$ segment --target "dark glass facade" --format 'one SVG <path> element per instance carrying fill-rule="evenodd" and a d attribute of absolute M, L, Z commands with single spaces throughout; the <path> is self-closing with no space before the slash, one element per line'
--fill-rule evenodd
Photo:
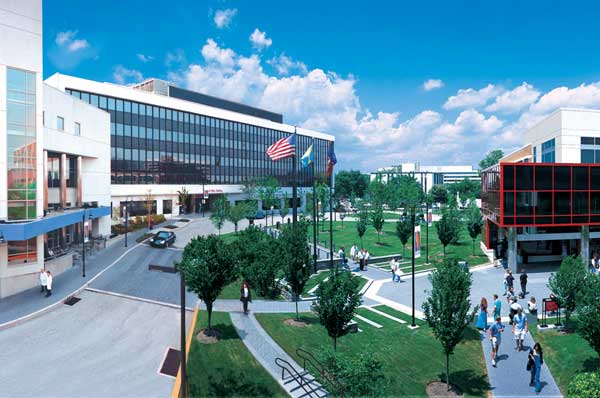
<path fill-rule="evenodd" d="M 276 177 L 282 186 L 292 186 L 292 159 L 274 162 L 269 159 L 265 152 L 269 145 L 290 134 L 282 131 L 152 105 L 74 90 L 67 88 L 66 92 L 110 113 L 111 123 L 111 184 L 241 184 L 245 181 L 268 176 Z M 327 161 L 327 140 L 315 139 L 315 171 L 318 176 L 325 173 Z M 299 186 L 309 187 L 312 183 L 310 168 L 298 168 Z M 297 135 L 297 154 L 299 158 L 313 141 L 312 137 Z"/>
<path fill-rule="evenodd" d="M 600 225 L 600 164 L 596 165 L 548 163 L 509 163 L 495 166 L 482 172 L 482 212 L 487 218 L 501 226 L 559 226 Z"/>

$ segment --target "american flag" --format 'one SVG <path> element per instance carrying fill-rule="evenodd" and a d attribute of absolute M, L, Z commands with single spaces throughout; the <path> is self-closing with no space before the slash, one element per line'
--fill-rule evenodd
<path fill-rule="evenodd" d="M 274 161 L 286 158 L 295 156 L 295 135 L 290 135 L 289 137 L 283 138 L 274 143 L 267 149 L 266 154 Z"/>

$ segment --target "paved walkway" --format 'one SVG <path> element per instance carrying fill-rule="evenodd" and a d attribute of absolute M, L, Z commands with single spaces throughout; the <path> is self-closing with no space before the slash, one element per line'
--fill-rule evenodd
<path fill-rule="evenodd" d="M 536 396 L 534 388 L 529 386 L 530 378 L 530 372 L 526 370 L 529 349 L 535 344 L 529 332 L 524 341 L 524 351 L 518 352 L 515 349 L 515 341 L 508 324 L 506 324 L 506 329 L 502 337 L 502 341 L 497 359 L 497 367 L 494 368 L 491 364 L 491 350 L 490 341 L 488 335 L 482 333 L 482 345 L 486 362 L 487 370 L 492 388 L 492 393 L 495 398 L 519 398 L 532 397 Z M 540 379 L 542 386 L 541 397 L 563 397 L 547 366 L 545 364 L 542 366 Z"/>
<path fill-rule="evenodd" d="M 280 358 L 286 361 L 310 383 L 308 387 L 313 388 L 317 392 L 319 397 L 326 396 L 327 394 L 320 384 L 311 376 L 307 373 L 303 372 L 303 368 L 299 365 L 268 335 L 252 314 L 246 315 L 240 312 L 232 312 L 230 315 L 234 326 L 240 337 L 250 352 L 282 387 L 289 392 L 291 396 L 295 398 L 307 396 L 306 391 L 302 388 L 285 373 L 285 379 L 282 381 L 282 370 L 275 362 L 276 358 Z"/>
<path fill-rule="evenodd" d="M 295 313 L 295 302 L 283 301 L 253 300 L 249 305 L 250 312 L 261 313 Z M 217 299 L 213 305 L 213 311 L 236 313 L 242 311 L 242 303 L 238 300 L 233 300 Z M 298 302 L 298 306 L 299 312 L 311 312 L 310 306 L 312 305 L 312 301 L 303 300 Z M 200 309 L 207 309 L 202 301 L 200 305 Z"/>

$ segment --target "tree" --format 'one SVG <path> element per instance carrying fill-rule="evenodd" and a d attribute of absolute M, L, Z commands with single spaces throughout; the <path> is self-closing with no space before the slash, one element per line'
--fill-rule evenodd
<path fill-rule="evenodd" d="M 362 397 L 382 397 L 385 384 L 385 377 L 382 364 L 371 352 L 368 347 L 363 352 L 356 355 L 348 356 L 337 353 L 328 352 L 322 355 L 322 363 L 324 363 L 324 367 L 332 377 L 324 379 L 325 388 L 335 396 Z M 335 379 L 337 383 L 330 381 Z"/>
<path fill-rule="evenodd" d="M 501 149 L 497 149 L 491 151 L 486 154 L 485 158 L 480 161 L 479 163 L 479 167 L 480 171 L 485 169 L 498 163 L 501 158 L 504 157 L 504 153 Z"/>
<path fill-rule="evenodd" d="M 389 180 L 388 185 L 397 187 L 396 190 L 389 191 L 389 194 L 396 196 L 396 200 L 399 202 L 397 207 L 412 207 L 423 203 L 424 199 L 423 189 L 420 183 L 411 175 L 400 175 Z M 389 201 L 393 201 L 393 199 L 388 198 Z"/>
<path fill-rule="evenodd" d="M 228 202 L 225 197 L 225 195 L 220 195 L 214 203 L 214 210 L 210 218 L 213 224 L 218 230 L 218 234 L 220 235 L 223 226 L 225 222 L 229 217 L 229 211 Z"/>
<path fill-rule="evenodd" d="M 208 317 L 208 336 L 212 335 L 212 326 L 211 321 L 213 304 L 225 286 L 234 281 L 237 275 L 238 256 L 233 248 L 214 235 L 193 238 L 184 249 L 181 262 L 175 264 L 179 272 L 184 272 L 186 285 L 189 290 L 197 294 L 207 307 Z"/>
<path fill-rule="evenodd" d="M 558 271 L 550 276 L 548 286 L 555 295 L 560 307 L 564 308 L 565 312 L 565 319 L 566 327 L 569 327 L 571 315 L 577 306 L 577 299 L 581 289 L 585 286 L 587 273 L 586 267 L 581 258 L 576 256 L 568 256 L 564 258 Z"/>
<path fill-rule="evenodd" d="M 384 204 L 386 200 L 388 194 L 388 190 L 383 182 L 381 182 L 380 178 L 373 180 L 369 185 L 368 192 L 368 196 L 370 201 L 372 205 L 376 206 L 380 206 Z"/>
<path fill-rule="evenodd" d="M 285 217 L 289 214 L 290 210 L 289 203 L 289 199 L 286 193 L 283 197 L 283 202 L 280 209 L 280 215 L 282 219 L 282 222 L 285 222 Z"/>
<path fill-rule="evenodd" d="M 328 202 L 328 185 L 321 183 L 317 183 L 315 187 L 316 191 L 317 207 L 320 203 L 320 207 L 318 207 L 318 214 L 323 220 L 323 227 L 322 231 L 324 231 L 324 225 L 325 213 Z"/>
<path fill-rule="evenodd" d="M 298 305 L 298 301 L 311 274 L 311 259 L 309 247 L 307 244 L 308 239 L 307 226 L 304 222 L 297 222 L 296 224 L 284 225 L 282 232 L 278 240 L 281 246 L 280 257 L 284 264 L 283 268 L 285 279 L 289 285 L 294 298 L 296 309 L 296 319 L 299 319 Z"/>
<path fill-rule="evenodd" d="M 187 204 L 189 196 L 189 192 L 187 190 L 185 186 L 184 186 L 179 190 L 177 191 L 178 205 L 182 207 L 183 207 L 184 213 L 187 212 Z"/>
<path fill-rule="evenodd" d="M 272 207 L 278 208 L 279 206 L 277 195 L 277 193 L 280 188 L 279 183 L 276 178 L 270 176 L 262 179 L 257 182 L 256 188 L 258 196 L 262 203 L 263 210 L 268 210 Z"/>
<path fill-rule="evenodd" d="M 482 231 L 483 221 L 479 208 L 472 202 L 469 206 L 466 213 L 467 218 L 466 222 L 468 231 L 470 236 L 472 240 L 472 252 L 475 256 L 475 241 L 477 237 Z"/>
<path fill-rule="evenodd" d="M 460 200 L 462 205 L 466 205 L 468 201 L 473 201 L 480 196 L 480 183 L 471 180 L 465 177 L 462 181 L 457 182 L 448 185 L 448 190 L 449 194 L 456 197 L 457 193 Z"/>
<path fill-rule="evenodd" d="M 429 277 L 431 284 L 431 290 L 429 296 L 423 304 L 423 308 L 426 322 L 431 328 L 436 338 L 440 341 L 446 357 L 446 378 L 448 390 L 450 390 L 449 356 L 454 353 L 455 346 L 463 340 L 465 331 L 469 325 L 469 316 L 470 304 L 469 297 L 472 278 L 468 270 L 460 269 L 455 260 L 445 259 Z"/>
<path fill-rule="evenodd" d="M 397 221 L 396 226 L 396 233 L 401 242 L 401 243 L 403 247 L 403 259 L 405 256 L 405 246 L 412 235 L 413 231 L 412 229 L 412 225 L 408 222 L 404 221 Z"/>
<path fill-rule="evenodd" d="M 358 215 L 358 220 L 356 226 L 357 232 L 361 242 L 361 248 L 363 248 L 363 237 L 366 232 L 368 224 L 368 214 L 365 210 L 361 210 Z"/>
<path fill-rule="evenodd" d="M 429 192 L 430 202 L 433 203 L 447 204 L 448 202 L 448 190 L 445 186 L 440 184 L 437 184 L 432 186 Z"/>
<path fill-rule="evenodd" d="M 378 239 L 377 243 L 380 243 L 380 239 L 381 233 L 383 229 L 384 221 L 385 221 L 383 213 L 383 209 L 381 206 L 377 206 L 370 216 L 371 216 L 371 222 L 374 228 L 377 232 Z"/>
<path fill-rule="evenodd" d="M 334 350 L 337 350 L 337 339 L 347 333 L 347 326 L 354 316 L 356 308 L 362 303 L 362 298 L 358 291 L 358 278 L 347 272 L 341 271 L 335 267 L 331 272 L 329 279 L 321 283 L 317 289 L 316 294 L 317 298 L 313 305 L 313 311 L 318 314 L 320 322 L 326 329 L 329 336 L 333 338 Z"/>
<path fill-rule="evenodd" d="M 238 223 L 245 218 L 250 217 L 254 213 L 252 209 L 250 204 L 246 202 L 238 202 L 226 212 L 227 218 L 230 221 L 234 224 L 234 229 L 236 235 L 238 231 Z"/>
<path fill-rule="evenodd" d="M 350 198 L 354 196 L 363 198 L 369 183 L 369 179 L 368 175 L 364 174 L 357 170 L 352 170 L 348 171 L 342 170 L 335 175 L 335 187 L 336 195 L 340 198 Z"/>
<path fill-rule="evenodd" d="M 597 372 L 584 372 L 576 374 L 569 383 L 567 391 L 567 396 L 570 398 L 595 398 L 600 397 L 600 373 L 596 371 Z"/>
<path fill-rule="evenodd" d="M 443 250 L 444 256 L 446 253 L 446 248 L 448 244 L 457 242 L 459 237 L 460 231 L 460 221 L 457 215 L 455 210 L 451 209 L 446 209 L 443 213 L 441 219 L 435 224 L 439 239 L 443 246 Z"/>

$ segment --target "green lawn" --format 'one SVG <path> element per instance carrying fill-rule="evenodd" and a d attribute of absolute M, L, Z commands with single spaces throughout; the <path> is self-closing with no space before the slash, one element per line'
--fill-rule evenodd
<path fill-rule="evenodd" d="M 224 242 L 228 244 L 234 242 L 232 241 L 236 241 L 238 239 L 238 235 L 232 232 L 233 233 L 225 233 L 220 235 L 220 237 Z"/>
<path fill-rule="evenodd" d="M 283 397 L 288 395 L 263 367 L 256 360 L 245 347 L 232 324 L 228 313 L 213 312 L 213 326 L 222 332 L 222 340 L 215 344 L 202 344 L 193 338 L 188 359 L 187 367 L 189 382 L 190 396 L 197 397 L 238 397 L 242 396 L 263 397 Z M 199 311 L 195 334 L 201 329 L 206 327 L 207 317 L 206 312 Z"/>
<path fill-rule="evenodd" d="M 239 279 L 225 286 L 221 293 L 218 297 L 218 299 L 236 299 L 236 300 L 240 298 L 240 291 L 243 280 L 240 277 Z M 281 295 L 274 299 L 261 296 L 259 294 L 251 285 L 250 287 L 253 299 L 272 300 L 285 300 Z"/>
<path fill-rule="evenodd" d="M 440 344 L 433 336 L 429 327 L 422 327 L 414 331 L 394 321 L 364 309 L 359 309 L 360 314 L 366 316 L 371 320 L 383 325 L 383 329 L 377 329 L 366 323 L 358 321 L 360 329 L 364 332 L 346 335 L 338 340 L 338 352 L 349 355 L 354 355 L 370 350 L 382 362 L 387 384 L 384 391 L 384 396 L 426 397 L 425 387 L 428 382 L 445 378 L 445 359 Z M 285 325 L 284 320 L 295 316 L 295 314 L 256 314 L 257 319 L 276 342 L 299 363 L 302 363 L 294 351 L 298 348 L 303 348 L 317 355 L 328 350 L 332 350 L 332 341 L 314 314 L 302 314 L 301 318 L 311 325 L 305 328 L 301 328 Z M 471 328 L 467 330 L 468 339 L 458 346 L 455 353 L 451 358 L 450 367 L 451 382 L 455 383 L 470 397 L 485 397 L 490 389 L 478 332 Z"/>
<path fill-rule="evenodd" d="M 363 237 L 363 246 L 370 252 L 371 256 L 383 256 L 403 253 L 402 245 L 395 232 L 396 221 L 386 221 L 378 243 L 377 231 L 370 225 Z M 481 250 L 478 239 L 475 243 L 475 255 L 472 255 L 472 241 L 465 226 L 461 233 L 458 245 L 448 245 L 446 249 L 446 255 L 462 260 L 468 261 L 470 266 L 486 263 L 490 260 Z M 356 222 L 352 221 L 343 222 L 343 229 L 340 222 L 334 222 L 334 240 L 336 251 L 343 245 L 348 256 L 351 247 L 355 242 L 360 248 L 361 242 L 356 231 Z M 429 259 L 431 263 L 444 260 L 443 248 L 438 238 L 435 223 L 429 230 Z M 422 238 L 421 257 L 416 259 L 416 266 L 424 265 L 426 258 L 426 227 L 422 224 L 421 231 Z M 318 229 L 318 236 L 317 241 L 321 244 L 329 245 L 329 223 L 327 222 L 324 227 L 320 225 Z M 412 244 L 409 238 L 405 252 L 405 259 L 410 261 Z M 310 227 L 309 237 L 312 241 L 312 227 Z M 403 268 L 410 264 L 402 264 Z"/>
<path fill-rule="evenodd" d="M 576 333 L 571 333 L 567 334 L 551 330 L 542 332 L 533 327 L 530 330 L 535 341 L 541 343 L 544 354 L 544 359 L 563 394 L 566 394 L 567 388 L 569 383 L 576 374 L 589 371 L 600 370 L 600 360 L 597 353 L 593 350 L 585 340 Z"/>

